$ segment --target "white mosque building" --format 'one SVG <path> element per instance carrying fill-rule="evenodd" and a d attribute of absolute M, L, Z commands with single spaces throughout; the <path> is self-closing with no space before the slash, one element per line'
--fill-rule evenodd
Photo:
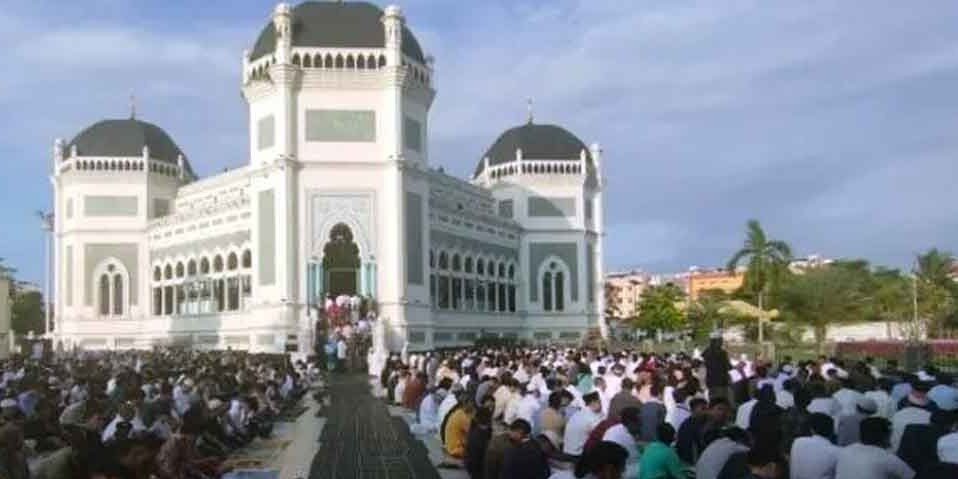
<path fill-rule="evenodd" d="M 601 148 L 587 145 L 563 127 L 530 122 L 505 130 L 486 151 L 476 150 L 477 166 L 470 180 L 458 179 L 430 166 L 428 150 L 429 112 L 434 98 L 432 57 L 426 55 L 396 5 L 383 9 L 366 2 L 306 2 L 293 7 L 280 3 L 242 61 L 242 94 L 249 111 L 249 161 L 245 166 L 206 178 L 196 177 L 188 156 L 164 129 L 135 117 L 97 121 L 68 141 L 56 140 L 53 154 L 55 339 L 63 348 L 120 349 L 172 344 L 203 348 L 228 348 L 267 352 L 308 350 L 313 332 L 309 311 L 328 294 L 358 294 L 375 299 L 390 349 L 420 350 L 470 344 L 482 333 L 538 341 L 574 341 L 603 331 L 603 184 Z"/>

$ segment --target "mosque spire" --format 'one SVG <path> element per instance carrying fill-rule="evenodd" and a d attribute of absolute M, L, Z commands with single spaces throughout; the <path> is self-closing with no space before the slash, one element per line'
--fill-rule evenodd
<path fill-rule="evenodd" d="M 130 115 L 130 119 L 135 121 L 136 117 L 136 100 L 135 95 L 131 92 L 131 93 L 129 97 Z"/>
<path fill-rule="evenodd" d="M 534 100 L 530 97 L 531 98 L 527 98 L 527 113 L 528 117 L 527 120 L 528 124 L 532 124 L 534 120 L 533 101 Z"/>

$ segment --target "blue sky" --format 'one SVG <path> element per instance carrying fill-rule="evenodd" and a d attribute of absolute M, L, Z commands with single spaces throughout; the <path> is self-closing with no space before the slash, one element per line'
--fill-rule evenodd
<path fill-rule="evenodd" d="M 817 253 L 833 257 L 864 257 L 881 264 L 907 266 L 916 252 L 932 246 L 958 251 L 958 202 L 954 191 L 958 169 L 958 1 L 785 2 L 749 1 L 530 0 L 411 0 L 400 2 L 422 46 L 436 57 L 438 95 L 431 114 L 431 162 L 465 177 L 498 133 L 524 120 L 526 97 L 534 97 L 537 122 L 563 124 L 588 143 L 600 142 L 604 149 L 608 189 L 606 269 L 637 267 L 659 272 L 722 264 L 740 243 L 746 219 L 759 218 L 771 235 L 789 241 L 798 254 Z M 129 92 L 136 93 L 139 117 L 163 126 L 187 153 L 202 176 L 247 162 L 246 115 L 239 92 L 241 52 L 252 44 L 275 4 L 264 1 L 205 1 L 86 0 L 77 2 L 6 0 L 0 14 L 0 43 L 5 46 L 5 67 L 0 79 L 0 163 L 3 167 L 0 214 L 7 232 L 0 237 L 0 255 L 30 281 L 42 278 L 42 237 L 32 211 L 50 205 L 49 169 L 53 138 L 69 138 L 95 120 L 127 116 Z"/>

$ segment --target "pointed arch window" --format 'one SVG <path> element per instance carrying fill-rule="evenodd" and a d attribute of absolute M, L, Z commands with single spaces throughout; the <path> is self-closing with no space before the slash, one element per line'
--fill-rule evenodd
<path fill-rule="evenodd" d="M 111 259 L 100 265 L 94 271 L 94 279 L 97 289 L 96 300 L 97 298 L 96 310 L 100 316 L 121 316 L 126 313 L 127 307 L 128 288 L 127 283 L 127 273 L 123 266 Z M 154 271 L 155 278 L 158 271 Z"/>
<path fill-rule="evenodd" d="M 546 311 L 564 311 L 565 299 L 566 268 L 557 261 L 554 260 L 549 262 L 542 274 L 542 295 L 543 309 Z"/>

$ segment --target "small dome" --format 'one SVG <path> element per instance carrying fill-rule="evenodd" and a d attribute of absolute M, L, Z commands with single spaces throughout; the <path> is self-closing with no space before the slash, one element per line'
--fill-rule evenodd
<path fill-rule="evenodd" d="M 143 147 L 148 146 L 151 158 L 175 164 L 178 156 L 187 157 L 163 129 L 153 124 L 135 119 L 110 119 L 100 121 L 90 126 L 77 135 L 67 146 L 66 151 L 70 152 L 75 146 L 78 156 L 129 157 L 140 157 L 143 153 Z"/>
<path fill-rule="evenodd" d="M 582 149 L 586 151 L 587 161 L 591 163 L 591 153 L 587 146 L 577 137 L 567 130 L 557 125 L 537 124 L 531 122 L 520 126 L 512 128 L 502 133 L 482 157 L 489 158 L 489 166 L 512 162 L 516 160 L 516 149 L 522 149 L 522 159 L 562 160 L 579 161 Z M 475 172 L 475 176 L 481 175 L 484 167 L 484 160 L 480 160 Z"/>
<path fill-rule="evenodd" d="M 292 47 L 383 48 L 385 48 L 385 34 L 381 19 L 384 13 L 378 6 L 365 2 L 322 2 L 310 1 L 299 4 L 292 9 Z M 276 44 L 275 30 L 272 23 L 268 23 L 261 32 L 250 55 L 251 61 L 275 52 Z M 417 40 L 409 29 L 403 26 L 402 53 L 421 63 L 425 63 L 424 55 Z"/>

